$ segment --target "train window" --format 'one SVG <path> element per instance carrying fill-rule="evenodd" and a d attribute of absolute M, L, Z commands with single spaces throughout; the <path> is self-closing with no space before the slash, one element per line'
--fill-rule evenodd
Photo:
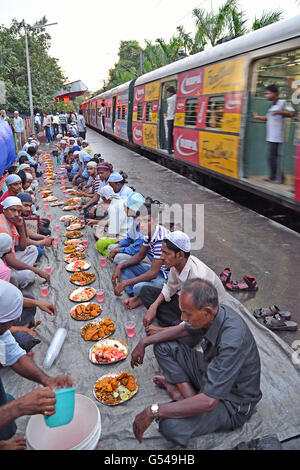
<path fill-rule="evenodd" d="M 143 103 L 139 103 L 138 105 L 137 116 L 137 121 L 142 121 L 143 117 Z"/>
<path fill-rule="evenodd" d="M 147 102 L 146 111 L 146 121 L 151 122 L 152 122 L 152 102 Z"/>
<path fill-rule="evenodd" d="M 118 107 L 117 119 L 120 120 L 121 118 L 121 106 Z"/>
<path fill-rule="evenodd" d="M 126 118 L 126 108 L 124 105 L 122 108 L 122 120 L 125 120 Z"/>
<path fill-rule="evenodd" d="M 196 99 L 187 99 L 186 102 L 185 122 L 184 125 L 187 126 L 194 126 L 195 128 L 197 121 L 197 116 L 198 100 Z"/>
<path fill-rule="evenodd" d="M 212 97 L 209 99 L 207 111 L 206 126 L 206 127 L 211 128 L 222 128 L 224 109 L 224 103 L 225 101 L 224 96 L 218 96 L 216 97 Z"/>

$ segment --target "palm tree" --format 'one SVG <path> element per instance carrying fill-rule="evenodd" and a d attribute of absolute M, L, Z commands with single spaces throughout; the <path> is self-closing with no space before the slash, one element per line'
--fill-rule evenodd
<path fill-rule="evenodd" d="M 263 11 L 261 18 L 255 18 L 255 19 L 252 26 L 252 30 L 254 31 L 261 28 L 271 24 L 277 22 L 282 19 L 283 15 L 283 11 L 279 10 L 271 12 Z"/>

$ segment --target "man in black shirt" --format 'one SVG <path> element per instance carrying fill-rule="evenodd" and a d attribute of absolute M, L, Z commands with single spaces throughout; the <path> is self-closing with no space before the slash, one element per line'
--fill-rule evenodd
<path fill-rule="evenodd" d="M 144 433 L 154 419 L 158 419 L 160 431 L 166 439 L 185 447 L 190 438 L 222 430 L 230 431 L 243 425 L 250 417 L 262 396 L 260 389 L 260 358 L 254 338 L 248 327 L 239 314 L 226 305 L 219 305 L 217 291 L 213 285 L 201 279 L 194 279 L 186 282 L 183 287 L 179 299 L 182 323 L 141 340 L 132 353 L 131 366 L 142 365 L 146 346 L 154 344 L 154 354 L 165 376 L 155 376 L 153 380 L 159 387 L 167 390 L 173 402 L 160 405 L 155 403 L 136 416 L 133 426 L 135 436 L 141 442 Z"/>

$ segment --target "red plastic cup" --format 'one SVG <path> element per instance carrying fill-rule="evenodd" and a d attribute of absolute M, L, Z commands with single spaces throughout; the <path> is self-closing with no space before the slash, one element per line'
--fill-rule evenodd
<path fill-rule="evenodd" d="M 48 221 L 49 220 L 51 220 L 51 214 L 47 214 Z"/>
<path fill-rule="evenodd" d="M 60 231 L 60 225 L 56 225 L 55 227 L 55 231 L 58 232 Z"/>
<path fill-rule="evenodd" d="M 100 303 L 104 301 L 104 295 L 103 291 L 98 291 L 96 295 L 97 295 L 97 301 Z"/>
<path fill-rule="evenodd" d="M 41 295 L 43 297 L 47 297 L 49 292 L 48 285 L 46 284 L 42 285 L 41 285 L 40 289 Z"/>
<path fill-rule="evenodd" d="M 52 270 L 51 266 L 46 266 L 45 268 L 45 272 L 50 275 L 52 274 Z"/>
<path fill-rule="evenodd" d="M 46 203 L 45 208 L 45 210 L 48 211 L 49 209 L 49 207 Z"/>
<path fill-rule="evenodd" d="M 107 260 L 104 256 L 104 258 L 100 258 L 100 263 L 101 267 L 105 267 L 106 265 Z"/>
<path fill-rule="evenodd" d="M 135 322 L 130 320 L 126 324 L 126 331 L 127 337 L 129 337 L 130 338 L 135 336 Z"/>
<path fill-rule="evenodd" d="M 58 241 L 58 237 L 54 237 L 53 242 L 54 245 L 57 245 L 59 240 Z"/>

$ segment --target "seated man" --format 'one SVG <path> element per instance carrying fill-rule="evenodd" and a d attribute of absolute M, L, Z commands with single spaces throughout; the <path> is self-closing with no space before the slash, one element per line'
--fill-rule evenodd
<path fill-rule="evenodd" d="M 76 151 L 74 152 L 73 153 L 73 160 L 71 164 L 71 168 L 70 171 L 68 171 L 68 177 L 69 181 L 73 184 L 74 178 L 78 176 L 80 171 L 79 156 L 80 151 Z M 68 168 L 66 169 L 68 170 Z"/>
<path fill-rule="evenodd" d="M 7 176 L 5 182 L 7 186 L 7 191 L 1 196 L 0 201 L 0 215 L 3 211 L 3 204 L 4 200 L 8 197 L 15 196 L 22 190 L 22 181 L 19 175 L 12 174 L 12 175 Z"/>
<path fill-rule="evenodd" d="M 126 183 L 126 180 L 123 175 L 117 172 L 115 172 L 110 175 L 108 179 L 108 183 L 113 189 L 115 193 L 119 194 L 119 195 L 122 199 L 126 200 L 133 191 Z"/>
<path fill-rule="evenodd" d="M 99 175 L 97 169 L 98 164 L 94 161 L 89 161 L 86 166 L 87 173 L 89 176 L 87 183 L 83 186 L 82 190 L 77 189 L 77 194 L 81 197 L 80 208 L 87 214 L 89 209 L 91 209 L 97 202 L 92 203 L 95 199 L 94 195 L 99 195 L 97 194 L 100 184 L 101 186 L 101 180 Z M 98 200 L 100 196 L 96 199 Z"/>
<path fill-rule="evenodd" d="M 93 150 L 87 141 L 88 140 L 82 140 L 82 149 L 92 157 L 94 156 L 94 152 Z"/>
<path fill-rule="evenodd" d="M 144 236 L 143 244 L 139 252 L 128 260 L 120 264 L 116 267 L 112 277 L 115 295 L 120 296 L 124 290 L 132 297 L 124 301 L 124 306 L 129 309 L 133 309 L 141 305 L 140 291 L 146 284 L 161 289 L 168 276 L 168 269 L 164 264 L 161 258 L 162 246 L 163 241 L 169 233 L 167 229 L 158 224 L 159 214 L 159 207 L 154 204 L 145 205 L 141 208 L 140 225 L 141 232 Z M 151 265 L 141 262 L 149 252 L 153 258 Z"/>
<path fill-rule="evenodd" d="M 128 231 L 126 237 L 122 239 L 116 244 L 108 245 L 107 250 L 109 255 L 109 259 L 117 265 L 129 259 L 140 251 L 143 243 L 143 236 L 140 230 L 138 218 L 140 214 L 139 210 L 145 202 L 145 198 L 140 194 L 136 192 L 133 192 L 124 203 L 128 219 Z M 152 258 L 148 255 L 152 262 Z"/>
<path fill-rule="evenodd" d="M 181 323 L 181 311 L 179 307 L 179 296 L 183 283 L 189 279 L 200 278 L 211 282 L 217 290 L 220 304 L 226 303 L 226 291 L 219 277 L 204 263 L 194 256 L 190 255 L 191 245 L 190 238 L 183 231 L 175 231 L 168 234 L 162 245 L 162 252 L 161 257 L 166 267 L 170 269 L 167 282 L 161 290 L 154 287 L 148 286 L 143 287 L 140 293 L 140 297 L 145 307 L 148 309 L 143 321 L 147 334 L 151 334 L 160 331 L 159 327 L 150 326 L 155 318 L 164 326 L 172 326 Z"/>
<path fill-rule="evenodd" d="M 100 197 L 99 191 L 105 186 L 108 185 L 108 180 L 113 171 L 113 166 L 108 162 L 103 162 L 97 165 L 97 171 L 100 178 L 100 183 L 99 183 L 97 191 L 89 202 L 89 206 L 86 205 L 81 208 L 88 210 L 88 216 L 91 218 L 102 218 L 104 214 L 103 213 L 103 207 L 100 206 L 104 203 Z"/>
<path fill-rule="evenodd" d="M 12 396 L 8 395 L 5 391 L 0 378 L 0 449 L 7 448 L 4 441 L 10 440 L 16 432 L 16 425 L 14 421 L 17 417 L 28 414 L 34 414 L 43 413 L 46 417 L 55 413 L 55 396 L 54 389 L 73 386 L 74 382 L 70 377 L 61 376 L 54 378 L 50 377 L 43 372 L 17 343 L 9 330 L 18 321 L 22 314 L 24 303 L 24 299 L 21 291 L 11 284 L 5 281 L 0 281 L 0 339 L 2 348 L 1 361 L 2 366 L 9 367 L 22 377 L 44 386 L 31 395 L 31 399 L 37 401 L 27 403 L 28 409 L 21 406 L 21 399 L 14 400 Z"/>
<path fill-rule="evenodd" d="M 34 282 L 36 274 L 43 278 L 48 282 L 50 278 L 48 274 L 39 269 L 34 266 L 38 256 L 38 251 L 36 247 L 32 245 L 27 246 L 26 234 L 24 221 L 22 217 L 22 202 L 16 197 L 8 197 L 3 203 L 3 214 L 0 215 L 0 233 L 7 233 L 11 236 L 13 241 L 12 252 L 3 255 L 3 259 L 7 266 L 12 269 L 12 275 L 17 281 L 21 289 Z"/>
<path fill-rule="evenodd" d="M 38 260 L 44 253 L 44 246 L 48 247 L 52 246 L 53 237 L 49 236 L 45 236 L 33 231 L 26 227 L 27 239 L 27 245 L 33 245 L 37 246 L 38 251 L 39 255 L 38 256 Z M 16 196 L 22 201 L 22 214 L 25 221 L 26 226 L 26 217 L 30 217 L 33 204 L 33 201 L 31 195 L 27 193 L 20 193 Z"/>
<path fill-rule="evenodd" d="M 183 323 L 142 339 L 133 351 L 131 362 L 132 367 L 142 365 L 146 347 L 153 344 L 155 356 L 164 375 L 154 377 L 154 383 L 168 392 L 173 402 L 150 406 L 136 416 L 133 426 L 135 436 L 141 442 L 145 431 L 157 417 L 159 424 L 159 430 L 164 437 L 176 445 L 186 447 L 190 438 L 220 431 L 230 431 L 240 427 L 249 419 L 262 396 L 260 389 L 260 358 L 253 335 L 241 316 L 229 307 L 224 305 L 219 305 L 217 291 L 212 284 L 201 279 L 188 280 L 183 286 L 179 299 Z M 190 339 L 190 347 L 185 340 Z"/>
<path fill-rule="evenodd" d="M 89 154 L 82 150 L 79 153 L 79 174 L 75 175 L 72 181 L 72 184 L 77 186 L 82 183 L 86 184 L 88 180 L 89 175 L 88 174 L 86 164 L 93 158 Z"/>

